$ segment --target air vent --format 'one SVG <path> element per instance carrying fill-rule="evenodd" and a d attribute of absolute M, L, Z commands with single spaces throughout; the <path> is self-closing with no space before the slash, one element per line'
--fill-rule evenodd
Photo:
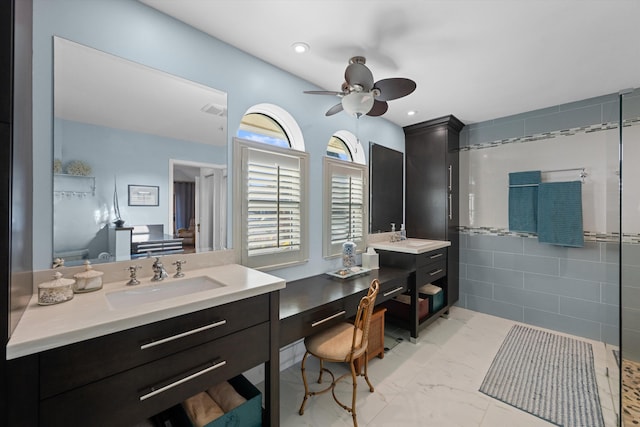
<path fill-rule="evenodd" d="M 211 103 L 207 104 L 201 108 L 201 112 L 202 111 L 206 113 L 218 116 L 222 116 L 221 117 L 226 115 L 226 106 Z"/>

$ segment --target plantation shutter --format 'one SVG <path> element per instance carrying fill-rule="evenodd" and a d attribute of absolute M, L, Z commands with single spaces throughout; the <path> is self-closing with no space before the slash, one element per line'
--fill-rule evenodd
<path fill-rule="evenodd" d="M 243 264 L 254 267 L 280 265 L 303 260 L 307 253 L 303 249 L 304 223 L 304 178 L 306 161 L 295 152 L 291 155 L 280 152 L 246 147 L 243 154 L 244 178 L 244 208 L 243 257 Z"/>
<path fill-rule="evenodd" d="M 328 256 L 341 253 L 343 243 L 350 240 L 357 244 L 358 250 L 364 250 L 366 231 L 366 202 L 365 178 L 366 166 L 327 159 L 326 164 L 327 175 L 325 182 L 329 188 L 327 192 L 328 198 L 325 202 L 329 209 L 325 212 L 329 220 L 327 225 L 328 237 L 327 245 L 331 252 L 324 254 Z"/>

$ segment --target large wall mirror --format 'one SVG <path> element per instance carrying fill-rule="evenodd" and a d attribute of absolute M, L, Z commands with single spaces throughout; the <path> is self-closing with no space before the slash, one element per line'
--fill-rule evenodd
<path fill-rule="evenodd" d="M 53 258 L 65 258 L 65 265 L 76 265 L 89 258 L 92 262 L 108 262 L 144 256 L 180 252 L 199 252 L 227 248 L 227 96 L 224 92 L 55 36 L 54 41 Z"/>
<path fill-rule="evenodd" d="M 403 153 L 376 143 L 370 142 L 370 234 L 391 231 L 391 223 L 395 224 L 396 230 L 399 230 L 403 221 L 404 195 L 403 183 L 404 179 L 404 166 Z"/>

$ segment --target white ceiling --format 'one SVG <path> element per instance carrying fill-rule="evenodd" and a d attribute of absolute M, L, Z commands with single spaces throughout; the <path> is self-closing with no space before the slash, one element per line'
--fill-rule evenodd
<path fill-rule="evenodd" d="M 141 0 L 141 1 L 244 51 L 310 82 L 310 89 L 340 90 L 349 57 L 363 55 L 376 80 L 392 77 L 406 77 L 417 81 L 417 90 L 407 97 L 389 102 L 389 110 L 383 117 L 402 126 L 453 113 L 468 124 L 610 93 L 640 85 L 640 24 L 640 0 L 441 0 L 179 0 Z M 293 52 L 291 45 L 299 40 L 308 43 L 312 50 L 302 55 Z M 419 111 L 413 118 L 406 115 L 413 109 Z"/>
<path fill-rule="evenodd" d="M 226 116 L 227 100 L 226 93 L 124 59 L 56 36 L 54 40 L 54 111 L 56 117 L 79 122 L 162 136 L 182 140 L 220 146 L 227 146 Z"/>

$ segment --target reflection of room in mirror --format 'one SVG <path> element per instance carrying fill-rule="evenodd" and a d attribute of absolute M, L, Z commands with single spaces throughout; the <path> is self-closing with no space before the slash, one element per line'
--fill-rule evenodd
<path fill-rule="evenodd" d="M 54 157 L 63 165 L 73 160 L 91 165 L 91 177 L 54 177 L 53 216 L 53 257 L 64 257 L 67 265 L 81 264 L 85 258 L 97 263 L 116 260 L 116 248 L 128 247 L 119 240 L 131 240 L 129 229 L 140 226 L 161 225 L 166 235 L 173 239 L 190 240 L 179 236 L 174 218 L 173 181 L 170 160 L 206 163 L 224 171 L 224 196 L 203 199 L 216 214 L 194 219 L 200 230 L 225 230 L 199 245 L 195 242 L 185 245 L 186 251 L 203 251 L 227 248 L 226 202 L 227 132 L 227 96 L 224 92 L 58 37 L 54 37 Z M 120 214 L 126 222 L 118 233 L 112 232 L 116 215 L 113 199 L 114 190 L 125 197 L 126 203 L 120 203 Z M 114 189 L 114 175 L 118 178 Z M 119 248 L 118 259 L 123 257 Z M 135 256 L 129 253 L 125 257 Z"/>
<path fill-rule="evenodd" d="M 227 170 L 225 165 L 218 165 L 206 163 L 180 161 L 171 159 L 170 163 L 173 186 L 169 189 L 174 192 L 169 196 L 173 201 L 173 219 L 176 236 L 183 239 L 183 247 L 185 252 L 198 252 L 225 249 L 226 241 Z"/>

